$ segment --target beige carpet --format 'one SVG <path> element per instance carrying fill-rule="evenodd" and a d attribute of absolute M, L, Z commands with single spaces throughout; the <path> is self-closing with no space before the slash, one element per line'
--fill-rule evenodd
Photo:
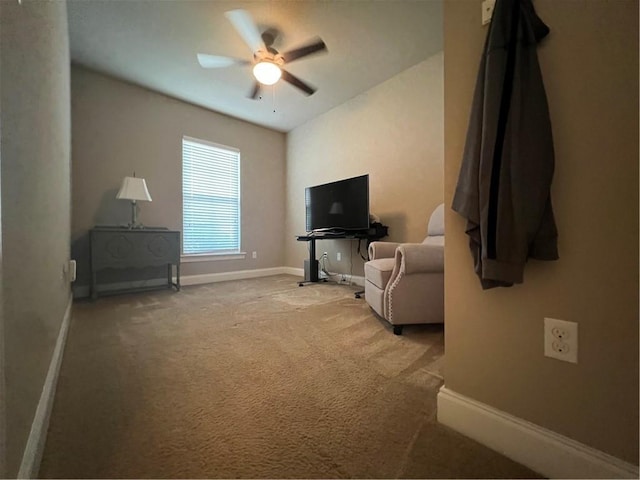
<path fill-rule="evenodd" d="M 365 301 L 353 298 L 354 287 L 329 284 L 297 286 L 296 277 L 281 276 L 186 287 L 179 293 L 164 291 L 123 295 L 75 304 L 40 474 L 44 477 L 85 478 L 323 478 L 464 477 L 468 478 L 531 477 L 535 473 L 436 423 L 436 393 L 442 382 L 443 326 L 406 326 L 403 336 L 394 336 L 388 327 L 372 313 Z"/>

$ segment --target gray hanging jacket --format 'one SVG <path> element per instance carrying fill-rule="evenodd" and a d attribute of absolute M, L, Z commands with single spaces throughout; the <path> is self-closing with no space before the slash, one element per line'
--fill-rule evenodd
<path fill-rule="evenodd" d="M 548 105 L 536 51 L 537 44 L 548 34 L 549 29 L 535 13 L 531 0 L 497 0 L 481 60 L 473 101 L 462 164 L 452 205 L 453 209 L 467 219 L 466 233 L 469 237 L 476 272 L 484 289 L 522 283 L 525 263 L 529 257 L 540 260 L 557 260 L 557 232 L 551 204 L 550 189 L 554 168 L 554 153 Z"/>

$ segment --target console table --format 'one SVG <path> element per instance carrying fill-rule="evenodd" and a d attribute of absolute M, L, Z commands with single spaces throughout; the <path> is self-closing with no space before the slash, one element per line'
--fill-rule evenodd
<path fill-rule="evenodd" d="M 121 269 L 160 266 L 167 265 L 167 288 L 175 287 L 179 292 L 180 288 L 180 232 L 169 230 L 165 228 L 149 228 L 131 229 L 124 227 L 115 227 L 102 226 L 91 229 L 90 234 L 91 264 L 91 298 L 96 299 L 98 294 L 97 287 L 97 274 L 102 270 L 109 268 Z M 176 265 L 176 283 L 172 282 L 172 265 Z M 141 290 L 137 288 L 130 288 L 123 291 Z"/>
<path fill-rule="evenodd" d="M 309 280 L 299 282 L 299 286 L 303 286 L 306 283 L 316 283 L 320 281 L 316 256 L 316 240 L 347 239 L 353 239 L 366 240 L 367 246 L 372 241 L 379 240 L 387 235 L 388 227 L 378 224 L 377 227 L 365 231 L 349 232 L 313 232 L 302 235 L 296 237 L 297 241 L 301 241 L 310 242 L 309 255 Z"/>

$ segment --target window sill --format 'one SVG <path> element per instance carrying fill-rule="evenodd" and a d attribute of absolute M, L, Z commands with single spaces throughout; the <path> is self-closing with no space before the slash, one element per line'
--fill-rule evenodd
<path fill-rule="evenodd" d="M 199 254 L 181 255 L 181 263 L 205 262 L 227 260 L 246 259 L 246 252 L 234 252 L 232 253 L 204 254 Z"/>

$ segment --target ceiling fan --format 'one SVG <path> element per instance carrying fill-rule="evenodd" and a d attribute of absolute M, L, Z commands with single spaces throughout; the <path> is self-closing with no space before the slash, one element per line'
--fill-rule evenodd
<path fill-rule="evenodd" d="M 272 29 L 261 33 L 248 12 L 241 9 L 227 11 L 225 15 L 233 25 L 253 53 L 253 61 L 224 56 L 212 55 L 200 53 L 197 54 L 198 61 L 203 68 L 221 68 L 236 65 L 246 65 L 253 64 L 253 71 L 256 81 L 249 97 L 255 100 L 259 96 L 261 85 L 272 85 L 281 79 L 289 83 L 308 95 L 312 95 L 316 90 L 315 88 L 282 68 L 286 64 L 312 54 L 328 51 L 325 44 L 319 37 L 307 44 L 281 54 L 272 46 L 275 39 L 276 34 Z"/>

